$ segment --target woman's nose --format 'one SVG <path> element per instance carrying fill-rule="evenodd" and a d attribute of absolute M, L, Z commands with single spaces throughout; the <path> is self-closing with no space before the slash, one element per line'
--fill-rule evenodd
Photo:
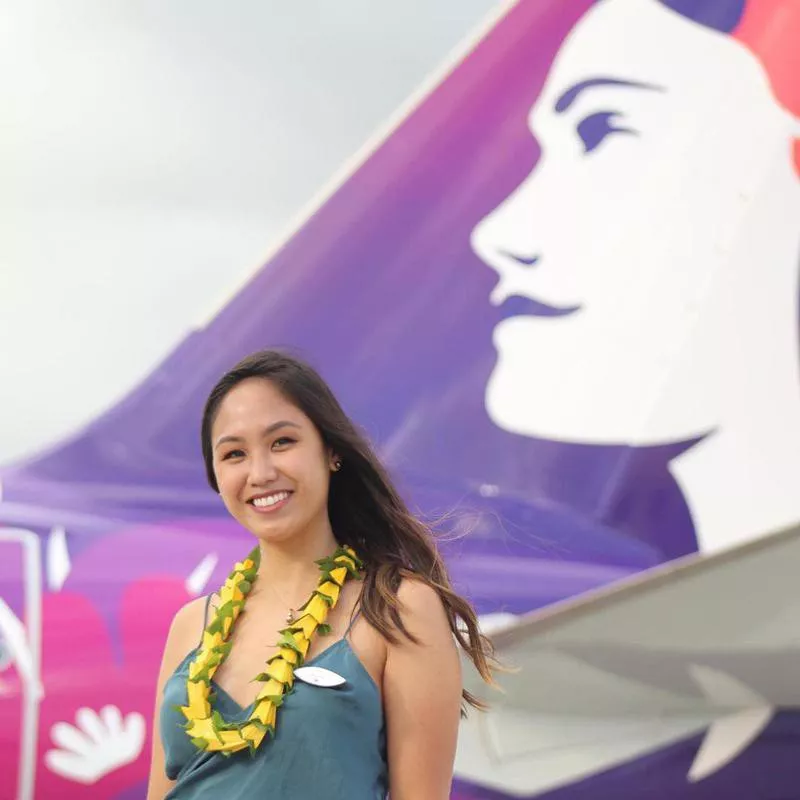
<path fill-rule="evenodd" d="M 273 458 L 270 453 L 254 453 L 251 458 L 249 479 L 251 484 L 258 485 L 269 483 L 277 478 L 278 471 Z"/>

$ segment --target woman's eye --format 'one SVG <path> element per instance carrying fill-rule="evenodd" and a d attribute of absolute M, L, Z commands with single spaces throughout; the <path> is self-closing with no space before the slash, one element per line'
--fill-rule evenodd
<path fill-rule="evenodd" d="M 577 125 L 576 130 L 583 143 L 585 153 L 593 152 L 609 135 L 618 134 L 639 135 L 634 129 L 615 125 L 615 120 L 621 119 L 622 115 L 615 111 L 604 112 L 595 113 L 588 116 Z"/>
<path fill-rule="evenodd" d="M 244 455 L 244 453 L 241 449 L 237 449 L 228 452 L 224 455 L 222 460 L 227 460 L 233 458 L 238 458 Z"/>
<path fill-rule="evenodd" d="M 273 446 L 277 446 L 281 447 L 285 445 L 290 444 L 295 442 L 295 440 L 289 437 L 280 437 L 274 441 Z"/>

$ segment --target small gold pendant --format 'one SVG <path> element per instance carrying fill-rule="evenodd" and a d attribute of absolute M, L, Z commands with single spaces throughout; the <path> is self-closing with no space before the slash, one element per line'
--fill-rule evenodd
<path fill-rule="evenodd" d="M 286 622 L 290 624 L 295 622 L 295 611 L 292 609 L 290 609 L 288 614 L 286 618 Z"/>

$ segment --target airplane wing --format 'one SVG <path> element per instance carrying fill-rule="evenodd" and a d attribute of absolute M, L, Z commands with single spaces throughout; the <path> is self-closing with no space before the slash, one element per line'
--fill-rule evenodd
<path fill-rule="evenodd" d="M 757 738 L 780 709 L 800 708 L 800 594 L 797 590 L 800 561 L 800 525 L 712 556 L 690 556 L 605 588 L 512 621 L 491 636 L 502 661 L 518 670 L 499 677 L 503 693 L 487 689 L 473 671 L 466 671 L 465 687 L 492 704 L 488 713 L 471 712 L 460 733 L 456 772 L 461 779 L 517 797 L 532 797 L 635 760 L 693 736 L 705 734 L 684 779 L 689 782 L 703 781 L 732 762 Z"/>

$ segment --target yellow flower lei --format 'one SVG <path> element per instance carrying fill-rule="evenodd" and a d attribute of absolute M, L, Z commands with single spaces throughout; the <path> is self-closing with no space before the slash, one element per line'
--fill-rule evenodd
<path fill-rule="evenodd" d="M 187 719 L 184 729 L 194 745 L 200 750 L 220 752 L 226 756 L 248 747 L 253 755 L 268 732 L 274 736 L 277 711 L 286 695 L 292 690 L 295 668 L 302 665 L 310 645 L 311 636 L 317 630 L 324 635 L 331 631 L 325 620 L 338 601 L 340 589 L 349 577 L 359 578 L 363 564 L 351 547 L 340 547 L 329 557 L 317 561 L 321 574 L 319 584 L 307 602 L 298 610 L 299 618 L 280 632 L 279 651 L 267 661 L 267 669 L 253 679 L 265 683 L 257 695 L 251 716 L 242 722 L 227 722 L 211 707 L 214 697 L 211 686 L 212 677 L 230 652 L 231 644 L 228 640 L 232 629 L 243 608 L 256 576 L 261 552 L 257 546 L 243 562 L 237 562 L 219 592 L 220 602 L 213 619 L 205 629 L 199 650 L 189 665 L 187 685 L 188 705 L 177 707 Z"/>

